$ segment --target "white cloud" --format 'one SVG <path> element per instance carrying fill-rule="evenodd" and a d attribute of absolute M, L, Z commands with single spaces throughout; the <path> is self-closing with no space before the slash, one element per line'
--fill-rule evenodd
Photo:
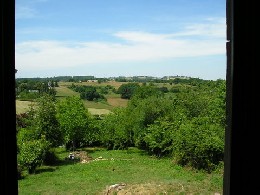
<path fill-rule="evenodd" d="M 173 37 L 184 36 L 197 36 L 207 38 L 212 38 L 210 39 L 217 38 L 226 38 L 226 19 L 224 18 L 207 18 L 205 22 L 206 23 L 200 23 L 187 25 L 184 30 L 184 31 L 169 35 Z"/>
<path fill-rule="evenodd" d="M 156 34 L 144 32 L 128 31 L 123 31 L 112 34 L 118 39 L 118 43 L 110 42 L 77 42 L 41 41 L 29 41 L 16 44 L 16 67 L 19 69 L 42 70 L 47 70 L 65 67 L 90 66 L 97 64 L 124 62 L 149 61 L 171 58 L 217 55 L 225 53 L 225 28 L 223 28 L 223 23 L 218 23 L 206 25 L 202 24 L 190 25 L 186 30 L 177 34 Z M 200 39 L 195 39 L 193 35 L 199 35 Z"/>

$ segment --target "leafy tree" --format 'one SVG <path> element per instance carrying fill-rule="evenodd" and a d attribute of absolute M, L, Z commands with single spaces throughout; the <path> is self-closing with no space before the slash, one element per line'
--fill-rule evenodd
<path fill-rule="evenodd" d="M 128 114 L 126 109 L 124 108 L 116 108 L 113 113 L 108 114 L 101 122 L 101 140 L 104 146 L 108 148 L 109 149 L 125 149 L 130 146 L 133 146 L 133 132 L 131 128 L 131 119 Z"/>
<path fill-rule="evenodd" d="M 179 130 L 174 132 L 173 141 L 173 155 L 176 162 L 182 165 L 188 165 L 198 169 L 202 169 L 206 170 L 210 172 L 216 168 L 220 161 L 223 161 L 224 155 L 224 128 L 217 124 L 212 124 L 209 117 L 199 117 L 188 121 L 180 126 Z"/>
<path fill-rule="evenodd" d="M 23 128 L 18 131 L 17 136 L 18 155 L 17 156 L 18 166 L 22 169 L 26 169 L 28 170 L 30 174 L 34 173 L 37 167 L 41 166 L 41 165 L 46 154 L 50 147 L 50 143 L 46 140 L 44 136 L 38 138 L 38 136 L 33 129 L 27 129 Z"/>
<path fill-rule="evenodd" d="M 147 146 L 149 152 L 156 155 L 156 156 L 161 157 L 159 156 L 170 154 L 172 151 L 172 146 L 173 142 L 172 135 L 172 131 L 174 130 L 173 126 L 174 128 L 173 122 L 170 122 L 166 120 L 160 119 L 158 119 L 152 124 L 148 126 L 147 131 L 145 134 L 144 139 L 145 142 Z"/>
<path fill-rule="evenodd" d="M 86 134 L 89 129 L 89 122 L 91 119 L 90 115 L 86 109 L 82 101 L 79 97 L 73 96 L 71 96 L 57 103 L 57 118 L 65 136 L 65 142 L 67 146 L 67 149 L 69 149 L 69 145 L 72 144 L 72 147 L 75 148 L 79 147 L 86 142 Z"/>
<path fill-rule="evenodd" d="M 164 93 L 170 92 L 169 91 L 167 87 L 159 87 L 158 90 L 162 91 Z"/>
<path fill-rule="evenodd" d="M 92 86 L 87 86 L 89 87 L 85 87 L 84 91 L 80 93 L 80 97 L 83 99 L 87 99 L 89 101 L 97 100 L 98 99 L 102 99 L 103 97 L 103 96 L 99 94 L 96 90 L 96 88 Z"/>
<path fill-rule="evenodd" d="M 137 89 L 141 86 L 137 83 L 128 83 L 126 84 L 122 84 L 118 89 L 118 93 L 121 94 L 121 98 L 124 99 L 130 99 L 133 95 L 136 89 Z"/>
<path fill-rule="evenodd" d="M 41 98 L 37 99 L 37 106 L 35 112 L 34 124 L 36 130 L 39 135 L 44 135 L 46 139 L 46 140 L 50 142 L 52 146 L 57 146 L 62 144 L 63 142 L 63 135 L 59 125 L 59 123 L 56 117 L 56 104 L 55 100 L 52 96 L 48 94 L 44 94 Z"/>
<path fill-rule="evenodd" d="M 151 85 L 147 86 L 148 85 L 144 85 L 140 87 L 139 87 L 136 89 L 134 94 L 132 95 L 130 103 L 130 106 L 134 106 L 138 105 L 139 101 L 153 96 L 156 97 L 163 97 L 164 94 L 152 85 L 151 87 Z"/>

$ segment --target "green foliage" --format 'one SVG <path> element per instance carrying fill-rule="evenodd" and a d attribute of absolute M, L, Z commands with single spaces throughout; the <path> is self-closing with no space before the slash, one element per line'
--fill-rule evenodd
<path fill-rule="evenodd" d="M 175 131 L 173 138 L 173 155 L 176 162 L 185 165 L 189 165 L 195 168 L 200 169 L 204 169 L 210 172 L 218 165 L 220 161 L 223 161 L 224 153 L 224 128 L 217 124 L 212 124 L 210 118 L 206 117 L 200 118 L 195 118 L 181 125 L 178 131 Z"/>
<path fill-rule="evenodd" d="M 45 139 L 50 142 L 52 146 L 53 147 L 61 145 L 63 142 L 63 133 L 60 128 L 59 123 L 56 117 L 56 104 L 55 100 L 52 96 L 48 94 L 44 94 L 41 98 L 37 99 L 37 107 L 34 120 L 34 125 L 36 130 L 39 135 L 43 135 L 47 138 Z"/>
<path fill-rule="evenodd" d="M 16 127 L 18 131 L 20 128 L 25 128 L 31 125 L 31 123 L 32 119 L 30 114 L 29 112 L 27 113 L 16 114 Z"/>
<path fill-rule="evenodd" d="M 137 106 L 139 101 L 150 97 L 152 96 L 157 97 L 163 97 L 164 94 L 154 86 L 152 85 L 146 86 L 148 85 L 142 85 L 142 86 L 137 88 L 135 91 L 135 92 L 131 98 L 130 105 L 133 106 Z"/>
<path fill-rule="evenodd" d="M 72 84 L 69 88 L 75 91 L 80 93 L 80 97 L 81 99 L 85 99 L 89 101 L 93 101 L 93 100 L 97 101 L 98 100 L 102 100 L 106 99 L 103 95 L 98 92 L 96 87 L 92 86 L 78 85 Z M 102 93 L 106 94 L 107 93 L 108 93 L 107 89 L 103 87 Z"/>
<path fill-rule="evenodd" d="M 17 139 L 18 147 L 18 156 L 17 158 L 18 162 L 18 166 L 22 169 L 27 169 L 30 174 L 35 172 L 36 168 L 40 166 L 42 163 L 46 153 L 49 150 L 50 144 L 44 137 L 37 139 L 35 133 L 31 130 L 25 129 L 21 129 L 18 133 Z"/>
<path fill-rule="evenodd" d="M 101 144 L 101 127 L 100 118 L 95 116 L 89 116 L 88 122 L 87 127 L 88 125 L 88 129 L 85 133 L 85 141 L 84 139 L 85 146 L 100 146 Z"/>
<path fill-rule="evenodd" d="M 21 80 L 16 81 L 16 95 L 19 99 L 26 100 L 30 100 L 38 98 L 42 96 L 42 94 L 44 94 L 46 93 L 50 95 L 55 96 L 56 94 L 55 86 L 57 86 L 57 81 L 55 85 L 55 83 L 53 80 L 49 81 L 45 80 L 41 81 L 42 80 L 26 79 L 28 80 L 25 79 Z"/>
<path fill-rule="evenodd" d="M 121 94 L 121 98 L 126 99 L 130 99 L 133 95 L 136 92 L 134 91 L 140 87 L 141 86 L 137 83 L 126 83 L 128 84 L 123 84 L 119 87 L 117 92 L 120 94 Z"/>
<path fill-rule="evenodd" d="M 101 126 L 101 140 L 103 145 L 109 149 L 123 149 L 127 148 L 132 145 L 133 140 L 132 135 L 133 134 L 129 126 L 131 126 L 131 123 L 129 123 L 128 116 L 125 109 L 123 108 L 119 108 L 114 110 L 114 112 L 106 116 L 103 121 L 101 121 L 102 125 Z"/>
<path fill-rule="evenodd" d="M 209 81 L 189 78 L 191 79 L 178 79 L 174 81 L 179 85 L 172 85 L 170 91 L 154 82 L 147 84 L 130 83 L 122 84 L 117 91 L 124 98 L 130 99 L 126 108 L 120 108 L 112 110 L 112 113 L 100 118 L 91 116 L 80 98 L 75 96 L 68 97 L 57 102 L 50 96 L 44 96 L 37 101 L 37 107 L 30 111 L 28 117 L 19 116 L 17 120 L 19 144 L 21 147 L 23 142 L 27 142 L 38 141 L 43 136 L 54 146 L 60 144 L 64 144 L 75 149 L 84 146 L 104 146 L 108 149 L 126 149 L 133 146 L 143 149 L 151 154 L 160 157 L 167 155 L 172 155 L 175 161 L 181 165 L 187 165 L 197 169 L 203 169 L 210 172 L 219 166 L 219 162 L 223 161 L 224 149 L 224 134 L 226 118 L 225 114 L 226 102 L 226 84 L 225 80 Z M 115 88 L 108 86 L 89 87 L 71 84 L 71 88 L 78 91 L 81 95 L 81 98 L 87 98 L 94 100 L 98 98 L 95 94 L 108 94 L 113 91 L 115 92 Z M 46 163 L 52 163 L 56 160 L 52 152 L 47 152 L 45 157 Z M 25 88 L 27 85 L 20 85 Z"/>
<path fill-rule="evenodd" d="M 20 95 L 16 95 L 20 98 L 19 99 L 24 101 L 31 100 L 35 99 L 40 97 L 40 94 L 37 92 L 31 92 L 23 91 L 18 94 Z"/>
<path fill-rule="evenodd" d="M 169 154 L 172 152 L 172 144 L 173 137 L 172 139 L 173 124 L 170 122 L 166 120 L 158 120 L 153 123 L 154 124 L 149 125 L 147 129 L 147 133 L 145 135 L 144 140 L 147 146 L 148 150 L 149 151 L 159 157 Z"/>
<path fill-rule="evenodd" d="M 164 93 L 168 93 L 169 91 L 167 87 L 159 87 L 158 90 L 163 92 Z"/>
<path fill-rule="evenodd" d="M 139 101 L 135 101 L 134 107 L 132 103 L 129 104 L 128 111 L 128 117 L 131 118 L 131 125 L 134 132 L 133 138 L 134 137 L 135 146 L 137 146 L 143 149 L 147 147 L 144 140 L 144 137 L 147 131 L 147 128 L 153 124 L 157 120 L 159 120 L 165 116 L 171 111 L 172 104 L 170 100 L 162 97 L 152 96 L 149 97 L 145 99 L 139 99 Z"/>
<path fill-rule="evenodd" d="M 83 144 L 85 144 L 87 138 L 86 137 L 87 132 L 89 129 L 89 123 L 91 119 L 90 114 L 86 109 L 82 101 L 79 97 L 73 96 L 71 96 L 57 103 L 57 115 L 56 115 L 64 135 L 66 145 L 67 144 L 72 143 L 71 147 L 79 147 Z"/>

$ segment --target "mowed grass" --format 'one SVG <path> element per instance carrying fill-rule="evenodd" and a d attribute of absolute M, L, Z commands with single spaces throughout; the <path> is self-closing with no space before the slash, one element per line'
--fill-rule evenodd
<path fill-rule="evenodd" d="M 30 101 L 24 101 L 16 100 L 16 113 L 19 114 L 24 113 L 28 111 L 29 111 L 30 105 L 34 103 Z"/>
<path fill-rule="evenodd" d="M 107 100 L 108 104 L 114 107 L 126 107 L 128 103 L 129 100 L 125 99 L 123 99 L 120 97 L 108 97 Z"/>
<path fill-rule="evenodd" d="M 56 97 L 61 98 L 67 97 L 70 96 L 77 96 L 81 95 L 79 93 L 72 90 L 65 86 L 60 85 L 59 87 L 55 87 L 56 92 L 57 90 Z"/>
<path fill-rule="evenodd" d="M 203 194 L 214 195 L 215 193 L 222 194 L 223 176 L 222 172 L 217 172 L 209 174 L 203 172 L 181 167 L 173 163 L 170 158 L 158 159 L 148 155 L 144 152 L 135 148 L 131 148 L 127 150 L 118 150 L 108 151 L 104 149 L 86 148 L 85 150 L 92 159 L 89 163 L 73 162 L 68 160 L 64 160 L 69 154 L 63 147 L 56 150 L 61 162 L 55 166 L 43 166 L 37 169 L 36 174 L 30 175 L 26 175 L 23 179 L 18 181 L 18 185 L 19 195 L 34 195 L 38 194 L 45 195 L 62 194 L 69 195 L 73 194 L 78 195 L 100 195 L 105 193 L 110 185 L 121 183 L 125 183 L 126 187 L 117 193 L 120 194 L 147 194 L 151 195 L 164 194 Z"/>

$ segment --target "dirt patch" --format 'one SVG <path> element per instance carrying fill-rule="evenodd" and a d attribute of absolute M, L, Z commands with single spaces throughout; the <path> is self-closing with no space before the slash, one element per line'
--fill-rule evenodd
<path fill-rule="evenodd" d="M 126 185 L 126 187 L 120 190 L 117 189 L 108 191 L 105 193 L 104 191 L 104 194 L 111 195 L 115 194 L 120 195 L 142 195 L 147 194 L 151 195 L 166 194 L 170 194 L 164 189 L 168 186 L 164 186 L 159 184 L 136 184 L 134 185 Z"/>
<path fill-rule="evenodd" d="M 120 195 L 142 195 L 147 194 L 151 195 L 166 194 L 170 195 L 175 194 L 186 194 L 188 195 L 201 194 L 201 193 L 200 189 L 194 190 L 194 187 L 193 187 L 179 183 L 171 183 L 167 184 L 155 183 L 147 183 L 145 184 L 132 184 L 134 185 L 125 184 L 125 187 L 120 189 L 121 188 L 118 188 L 112 189 L 108 187 L 103 193 L 103 195 L 115 195 L 113 194 Z M 216 195 L 220 195 L 222 194 L 217 192 L 213 194 Z"/>
<path fill-rule="evenodd" d="M 93 160 L 93 158 L 89 156 L 87 152 L 85 151 L 74 151 L 76 152 L 71 152 L 68 156 L 67 158 L 69 159 L 73 159 L 74 161 L 74 159 L 81 162 L 82 163 L 87 163 Z"/>
<path fill-rule="evenodd" d="M 71 160 L 75 160 L 80 162 L 81 163 L 88 163 L 94 161 L 109 160 L 114 160 L 113 158 L 111 159 L 107 159 L 102 157 L 102 156 L 95 158 L 90 157 L 86 151 L 77 151 L 69 153 L 68 157 L 66 157 L 66 159 Z"/>

